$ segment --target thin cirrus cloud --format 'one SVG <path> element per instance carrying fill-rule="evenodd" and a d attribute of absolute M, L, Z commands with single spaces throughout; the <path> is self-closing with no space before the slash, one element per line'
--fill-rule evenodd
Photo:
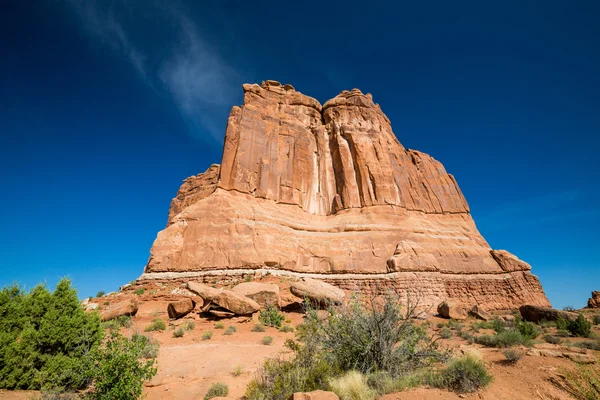
<path fill-rule="evenodd" d="M 234 102 L 241 79 L 239 73 L 216 53 L 213 49 L 202 37 L 196 25 L 183 10 L 173 5 L 164 6 L 151 2 L 144 2 L 144 10 L 137 10 L 123 1 L 105 2 L 97 2 L 85 0 L 66 0 L 67 4 L 74 10 L 86 32 L 93 38 L 112 49 L 118 55 L 127 59 L 142 81 L 160 95 L 167 93 L 189 126 L 193 137 L 205 139 L 204 132 L 208 132 L 213 139 L 222 142 L 226 116 L 230 106 Z M 158 25 L 173 31 L 163 36 L 171 39 L 169 43 L 144 43 L 144 28 L 151 30 Z M 155 15 L 154 23 L 144 25 L 142 20 L 136 16 L 149 14 Z M 131 22 L 127 19 L 133 15 L 137 17 Z M 141 30 L 143 38 L 137 39 Z M 162 19 L 167 23 L 157 24 Z"/>

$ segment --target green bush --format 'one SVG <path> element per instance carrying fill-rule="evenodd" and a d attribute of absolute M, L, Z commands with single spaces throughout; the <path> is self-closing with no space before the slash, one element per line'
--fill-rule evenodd
<path fill-rule="evenodd" d="M 452 337 L 453 336 L 453 332 L 450 329 L 446 328 L 441 328 L 439 332 L 439 336 L 444 339 L 448 339 Z"/>
<path fill-rule="evenodd" d="M 229 391 L 228 385 L 227 385 L 223 383 L 215 383 L 210 386 L 210 387 L 206 395 L 204 396 L 204 400 L 208 400 L 217 397 L 224 397 L 228 395 Z"/>
<path fill-rule="evenodd" d="M 259 317 L 259 322 L 264 325 L 269 326 L 277 327 L 277 328 L 281 327 L 285 317 L 274 305 L 269 305 L 261 311 Z"/>
<path fill-rule="evenodd" d="M 281 332 L 287 333 L 295 331 L 294 330 L 294 328 L 292 326 L 288 325 L 284 325 L 278 330 Z"/>
<path fill-rule="evenodd" d="M 232 371 L 232 375 L 235 377 L 237 377 L 241 375 L 244 371 L 242 367 L 243 366 L 237 365 Z"/>
<path fill-rule="evenodd" d="M 256 324 L 252 329 L 251 331 L 254 332 L 265 332 L 265 328 L 264 325 L 260 324 Z"/>
<path fill-rule="evenodd" d="M 566 331 L 568 330 L 569 322 L 569 321 L 559 316 L 556 321 L 556 328 L 559 330 Z"/>
<path fill-rule="evenodd" d="M 479 344 L 489 347 L 511 347 L 517 345 L 531 346 L 531 339 L 523 336 L 520 331 L 514 330 L 507 330 L 500 333 L 493 335 L 483 335 L 476 337 L 474 337 L 474 341 Z"/>
<path fill-rule="evenodd" d="M 264 345 L 268 345 L 272 344 L 273 340 L 273 337 L 271 336 L 264 336 L 261 341 L 262 344 Z"/>
<path fill-rule="evenodd" d="M 568 305 L 568 306 L 563 307 L 563 310 L 569 312 L 574 312 L 577 310 L 572 306 Z"/>
<path fill-rule="evenodd" d="M 180 327 L 173 332 L 173 337 L 178 338 L 180 338 L 184 336 L 185 332 L 183 328 L 181 327 Z"/>
<path fill-rule="evenodd" d="M 158 356 L 159 349 L 159 345 L 158 341 L 145 335 L 136 332 L 133 334 L 131 339 L 134 341 L 139 349 L 139 356 L 146 359 L 155 358 Z"/>
<path fill-rule="evenodd" d="M 141 287 L 143 288 L 139 288 L 134 291 L 134 294 L 137 295 L 143 295 L 145 292 L 145 288 Z"/>
<path fill-rule="evenodd" d="M 586 337 L 590 336 L 592 324 L 588 321 L 585 318 L 582 314 L 579 314 L 576 320 L 568 322 L 567 329 L 568 331 L 575 336 L 582 337 Z"/>
<path fill-rule="evenodd" d="M 204 332 L 203 333 L 201 339 L 204 340 L 208 340 L 212 338 L 213 332 L 209 330 Z"/>
<path fill-rule="evenodd" d="M 163 320 L 159 318 L 155 318 L 151 323 L 150 325 L 149 325 L 144 329 L 146 332 L 151 331 L 164 331 L 166 328 L 166 322 Z"/>
<path fill-rule="evenodd" d="M 375 389 L 379 395 L 383 395 L 391 393 L 401 392 L 410 388 L 420 386 L 427 383 L 428 373 L 422 370 L 417 370 L 417 371 L 402 375 L 397 377 L 393 376 L 386 372 L 380 371 L 369 374 L 368 379 L 369 386 Z"/>
<path fill-rule="evenodd" d="M 235 326 L 230 326 L 225 330 L 224 335 L 233 335 L 237 330 Z"/>
<path fill-rule="evenodd" d="M 100 347 L 95 350 L 92 357 L 96 364 L 92 369 L 92 375 L 94 383 L 93 388 L 90 394 L 93 399 L 138 399 L 142 396 L 143 382 L 152 378 L 157 372 L 154 359 L 141 360 L 144 348 L 139 341 L 127 338 L 115 331 L 111 331 L 107 341 Z"/>
<path fill-rule="evenodd" d="M 524 321 L 520 321 L 517 323 L 517 327 L 522 336 L 529 339 L 535 339 L 539 334 L 540 333 L 536 325 L 531 322 Z"/>
<path fill-rule="evenodd" d="M 470 356 L 466 356 L 461 358 L 451 360 L 445 369 L 431 376 L 430 381 L 431 386 L 449 389 L 459 393 L 467 393 L 474 392 L 486 386 L 492 381 L 492 377 L 488 373 L 482 361 L 476 359 Z"/>
<path fill-rule="evenodd" d="M 593 350 L 600 351 L 600 341 L 594 341 L 588 340 L 586 341 L 578 342 L 573 345 L 576 347 L 583 348 Z"/>
<path fill-rule="evenodd" d="M 225 329 L 225 326 L 224 322 L 216 322 L 214 328 L 217 329 Z"/>
<path fill-rule="evenodd" d="M 183 329 L 186 331 L 190 331 L 194 330 L 195 327 L 195 323 L 192 321 L 188 321 L 183 325 Z"/>
<path fill-rule="evenodd" d="M 76 292 L 68 279 L 62 279 L 51 294 L 44 285 L 38 285 L 26 294 L 17 284 L 0 289 L 0 388 L 6 389 L 55 390 L 73 390 L 86 388 L 92 379 L 89 375 L 80 371 L 89 371 L 91 361 L 87 355 L 89 351 L 95 349 L 101 342 L 103 335 L 99 318 L 96 313 L 86 313 L 80 305 Z"/>
<path fill-rule="evenodd" d="M 103 291 L 99 291 L 98 293 L 97 291 L 96 298 L 100 298 L 104 296 L 105 294 L 105 292 Z"/>
<path fill-rule="evenodd" d="M 339 396 L 340 400 L 374 400 L 376 396 L 377 392 L 368 385 L 367 379 L 364 375 L 357 371 L 350 371 L 343 375 L 330 381 L 330 386 L 333 392 Z"/>
<path fill-rule="evenodd" d="M 600 325 L 600 315 L 594 315 L 593 320 L 593 324 L 596 325 Z"/>

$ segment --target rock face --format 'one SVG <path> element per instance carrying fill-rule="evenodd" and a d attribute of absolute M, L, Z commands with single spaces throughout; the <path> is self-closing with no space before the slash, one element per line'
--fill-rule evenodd
<path fill-rule="evenodd" d="M 246 270 L 269 269 L 296 276 L 336 280 L 342 287 L 366 280 L 391 281 L 398 290 L 409 286 L 424 304 L 435 305 L 448 298 L 458 298 L 469 304 L 477 303 L 489 310 L 515 308 L 523 304 L 549 305 L 538 279 L 529 272 L 530 266 L 505 251 L 493 251 L 478 231 L 469 212 L 469 207 L 455 180 L 440 163 L 427 154 L 404 148 L 393 133 L 389 120 L 372 98 L 357 89 L 346 91 L 322 105 L 314 99 L 272 80 L 259 84 L 244 84 L 244 105 L 233 107 L 228 120 L 221 166 L 213 165 L 203 174 L 187 179 L 172 203 L 167 228 L 158 234 L 142 279 L 213 274 L 239 274 Z"/>
<path fill-rule="evenodd" d="M 600 291 L 593 291 L 591 295 L 591 297 L 588 301 L 587 307 L 590 308 L 600 308 Z"/>

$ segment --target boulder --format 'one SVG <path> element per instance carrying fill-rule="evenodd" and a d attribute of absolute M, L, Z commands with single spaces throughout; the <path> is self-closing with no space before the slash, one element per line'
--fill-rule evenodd
<path fill-rule="evenodd" d="M 212 303 L 216 304 L 221 307 L 238 315 L 245 315 L 252 314 L 261 309 L 261 307 L 258 303 L 251 299 L 229 290 L 222 290 L 216 297 L 212 299 Z"/>
<path fill-rule="evenodd" d="M 549 307 L 545 307 L 530 305 L 522 305 L 519 310 L 523 320 L 532 322 L 549 321 L 555 321 L 560 318 L 571 321 L 575 320 L 578 316 L 577 313 L 558 310 Z"/>
<path fill-rule="evenodd" d="M 342 304 L 346 295 L 343 290 L 319 280 L 308 278 L 304 278 L 303 280 L 292 283 L 290 290 L 292 294 L 302 299 L 308 298 L 311 302 L 326 306 L 332 304 Z"/>
<path fill-rule="evenodd" d="M 334 393 L 329 391 L 318 390 L 310 392 L 300 392 L 292 394 L 291 400 L 339 400 L 339 397 Z"/>
<path fill-rule="evenodd" d="M 208 312 L 216 317 L 221 318 L 231 318 L 235 316 L 235 314 L 231 312 L 223 310 L 213 309 L 209 309 Z"/>
<path fill-rule="evenodd" d="M 220 294 L 222 290 L 213 288 L 207 285 L 197 282 L 190 281 L 192 282 L 187 282 L 187 288 L 192 292 L 196 294 L 202 298 L 206 302 L 212 301 L 216 297 Z"/>
<path fill-rule="evenodd" d="M 128 299 L 109 306 L 105 309 L 101 311 L 100 315 L 101 321 L 107 321 L 122 316 L 132 316 L 136 314 L 139 307 L 138 303 L 136 299 Z"/>
<path fill-rule="evenodd" d="M 529 264 L 521 260 L 516 256 L 505 250 L 491 250 L 490 252 L 492 256 L 499 264 L 503 271 L 507 272 L 524 271 L 528 271 L 532 268 Z"/>
<path fill-rule="evenodd" d="M 600 291 L 593 291 L 591 294 L 591 298 L 588 299 L 587 307 L 590 308 L 600 308 Z"/>
<path fill-rule="evenodd" d="M 467 309 L 464 304 L 458 301 L 453 301 L 447 300 L 442 302 L 438 305 L 437 310 L 438 314 L 445 318 L 449 318 L 459 320 L 463 320 L 467 318 L 468 313 Z"/>
<path fill-rule="evenodd" d="M 170 302 L 168 305 L 167 310 L 169 318 L 174 319 L 180 318 L 186 315 L 194 309 L 195 304 L 190 298 L 186 298 L 178 301 Z"/>
<path fill-rule="evenodd" d="M 255 301 L 263 307 L 269 305 L 280 307 L 279 288 L 276 284 L 272 284 L 255 282 L 244 282 L 236 286 L 231 290 L 239 294 Z"/>
<path fill-rule="evenodd" d="M 484 321 L 488 321 L 493 319 L 493 316 L 480 306 L 478 305 L 473 305 L 469 311 L 469 315 L 477 319 L 483 320 Z"/>

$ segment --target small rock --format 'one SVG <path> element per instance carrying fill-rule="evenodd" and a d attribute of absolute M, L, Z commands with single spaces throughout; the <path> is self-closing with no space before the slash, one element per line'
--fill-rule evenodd
<path fill-rule="evenodd" d="M 194 309 L 195 305 L 193 301 L 189 298 L 169 303 L 167 309 L 168 314 L 169 318 L 175 319 L 180 318 L 186 315 Z"/>
<path fill-rule="evenodd" d="M 327 391 L 319 390 L 309 392 L 300 392 L 292 394 L 291 400 L 339 400 L 339 397 L 335 393 Z"/>
<path fill-rule="evenodd" d="M 469 314 L 475 318 L 485 321 L 493 320 L 493 316 L 480 306 L 478 305 L 473 305 L 471 309 L 469 310 Z"/>

